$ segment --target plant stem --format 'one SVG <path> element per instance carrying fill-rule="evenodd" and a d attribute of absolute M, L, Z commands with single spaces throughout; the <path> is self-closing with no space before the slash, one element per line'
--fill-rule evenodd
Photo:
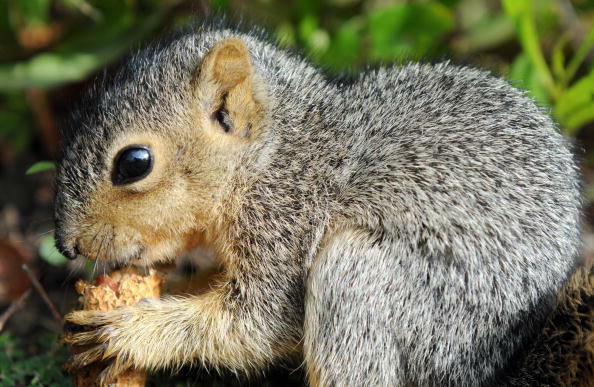
<path fill-rule="evenodd" d="M 520 42 L 534 66 L 540 79 L 554 101 L 558 98 L 559 92 L 557 87 L 546 62 L 539 43 L 538 34 L 535 26 L 533 9 L 532 5 L 532 1 L 526 1 L 523 11 L 518 16 L 517 20 L 520 38 Z"/>
<path fill-rule="evenodd" d="M 4 313 L 0 317 L 0 331 L 2 331 L 6 323 L 14 313 L 23 307 L 26 300 L 32 291 L 29 289 L 24 293 L 8 307 Z"/>
<path fill-rule="evenodd" d="M 566 73 L 566 78 L 568 82 L 574 77 L 577 71 L 594 46 L 594 24 L 592 27 L 568 65 Z"/>
<path fill-rule="evenodd" d="M 52 302 L 47 293 L 39 281 L 28 266 L 27 264 L 23 264 L 22 267 L 29 277 L 32 283 L 41 296 L 44 301 L 50 310 L 54 318 L 61 324 L 63 324 L 63 320 L 61 315 L 58 311 L 54 303 Z"/>

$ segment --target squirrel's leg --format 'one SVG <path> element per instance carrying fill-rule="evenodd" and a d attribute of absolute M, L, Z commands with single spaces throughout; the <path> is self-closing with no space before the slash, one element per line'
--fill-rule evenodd
<path fill-rule="evenodd" d="M 65 319 L 72 323 L 93 328 L 89 331 L 64 335 L 63 341 L 78 345 L 90 346 L 87 351 L 74 356 L 68 366 L 74 369 L 95 361 L 106 359 L 112 363 L 103 373 L 102 379 L 108 381 L 125 369 L 132 368 L 153 370 L 174 368 L 197 361 L 214 368 L 222 366 L 238 371 L 247 371 L 264 365 L 283 353 L 293 350 L 297 339 L 288 336 L 296 336 L 300 330 L 285 325 L 286 321 L 278 321 L 274 311 L 262 309 L 267 304 L 263 301 L 254 303 L 249 300 L 236 300 L 224 285 L 201 296 L 182 298 L 171 297 L 158 300 L 145 300 L 136 306 L 123 308 L 108 312 L 80 311 L 71 312 Z M 285 329 L 284 333 L 278 334 L 278 327 Z"/>
<path fill-rule="evenodd" d="M 393 305 L 387 305 L 391 285 L 396 287 L 399 280 L 383 268 L 383 261 L 390 259 L 388 251 L 383 245 L 363 231 L 347 230 L 333 234 L 323 243 L 311 266 L 309 273 L 306 294 L 304 334 L 304 355 L 310 384 L 316 386 L 384 386 L 405 384 L 400 348 L 395 329 L 408 329 L 408 327 L 395 327 L 392 318 Z"/>
<path fill-rule="evenodd" d="M 493 385 L 498 371 L 508 363 L 519 347 L 538 329 L 549 307 L 549 298 L 540 298 L 539 305 L 531 298 L 543 293 L 538 279 L 521 264 L 502 266 L 486 250 L 481 259 L 466 260 L 411 244 L 407 241 L 361 229 L 348 229 L 335 232 L 324 240 L 310 267 L 306 289 L 304 332 L 304 353 L 311 382 L 324 386 L 451 385 Z M 518 258 L 508 257 L 509 263 Z"/>

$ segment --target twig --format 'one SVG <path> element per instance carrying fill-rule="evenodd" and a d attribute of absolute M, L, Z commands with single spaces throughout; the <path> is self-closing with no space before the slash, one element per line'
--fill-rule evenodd
<path fill-rule="evenodd" d="M 11 303 L 11 304 L 7 309 L 0 317 L 0 331 L 2 331 L 6 323 L 14 313 L 23 307 L 26 299 L 27 299 L 31 292 L 31 289 L 29 289 L 21 295 L 18 299 Z"/>
<path fill-rule="evenodd" d="M 50 310 L 53 316 L 62 326 L 63 320 L 54 303 L 52 302 L 47 293 L 33 273 L 27 264 L 23 264 L 22 267 L 29 277 L 32 283 L 41 296 L 44 301 Z"/>

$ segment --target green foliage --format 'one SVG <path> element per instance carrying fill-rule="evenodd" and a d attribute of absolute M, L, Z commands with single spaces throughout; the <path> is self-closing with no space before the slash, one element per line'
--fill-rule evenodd
<path fill-rule="evenodd" d="M 435 53 L 438 43 L 448 34 L 453 31 L 455 24 L 453 10 L 438 2 L 416 3 L 403 3 L 384 9 L 379 9 L 370 13 L 368 18 L 371 47 L 371 59 L 384 61 L 391 61 L 395 59 L 420 59 L 426 55 Z"/>
<path fill-rule="evenodd" d="M 563 91 L 555 107 L 555 112 L 557 117 L 564 125 L 568 130 L 573 131 L 586 123 L 594 121 L 594 67 L 587 76 L 585 76 Z"/>
<path fill-rule="evenodd" d="M 164 15 L 160 4 L 150 13 L 142 15 L 135 15 L 135 9 L 131 6 L 132 2 L 110 1 L 97 2 L 96 12 L 101 15 L 101 21 L 82 26 L 73 34 L 69 34 L 61 41 L 55 45 L 51 51 L 38 54 L 26 60 L 0 65 L 0 89 L 22 89 L 32 87 L 48 88 L 70 82 L 83 80 L 94 72 L 123 55 L 129 48 L 133 44 L 145 37 L 158 26 Z M 36 0 L 30 3 L 36 3 L 41 1 Z"/>
<path fill-rule="evenodd" d="M 40 257 L 49 263 L 55 266 L 59 266 L 64 264 L 67 262 L 67 258 L 62 255 L 58 250 L 55 244 L 55 239 L 53 235 L 45 235 L 40 239 L 39 252 Z"/>
<path fill-rule="evenodd" d="M 46 23 L 48 21 L 50 9 L 50 0 L 29 0 L 25 1 L 15 2 L 14 6 L 18 11 L 26 24 L 31 25 L 37 25 Z"/>
<path fill-rule="evenodd" d="M 586 31 L 585 36 L 577 37 L 562 24 L 560 0 L 502 0 L 499 6 L 493 0 L 298 0 L 291 2 L 276 0 L 205 0 L 206 7 L 196 5 L 189 0 L 11 0 L 0 3 L 0 50 L 4 53 L 0 65 L 0 137 L 16 154 L 26 148 L 33 137 L 33 124 L 24 91 L 31 88 L 51 89 L 89 78 L 100 69 L 118 60 L 138 42 L 157 32 L 165 25 L 176 26 L 203 9 L 226 13 L 239 12 L 242 19 L 259 23 L 266 22 L 283 45 L 302 49 L 314 61 L 333 73 L 352 72 L 374 64 L 401 63 L 412 60 L 453 59 L 488 68 L 505 75 L 517 86 L 527 90 L 542 106 L 549 107 L 567 134 L 574 134 L 581 128 L 593 122 L 591 108 L 594 101 L 591 92 L 594 1 L 571 2 L 580 20 L 573 20 L 577 30 Z M 191 13 L 171 12 L 184 2 Z M 45 43 L 38 43 L 31 36 L 49 37 Z"/>
<path fill-rule="evenodd" d="M 543 1 L 523 0 L 503 0 L 503 6 L 508 16 L 513 20 L 516 27 L 518 38 L 523 50 L 512 63 L 509 78 L 518 86 L 528 90 L 541 105 L 551 107 L 555 116 L 567 134 L 573 134 L 584 125 L 594 122 L 594 66 L 590 66 L 589 71 L 582 77 L 576 79 L 576 75 L 583 66 L 586 56 L 594 50 L 594 24 L 590 29 L 578 48 L 568 60 L 565 55 L 569 38 L 568 34 L 563 34 L 557 38 L 551 53 L 550 64 L 546 59 L 542 49 L 542 44 L 536 27 L 538 14 L 535 10 L 535 5 L 543 6 Z"/>
<path fill-rule="evenodd" d="M 12 0 L 0 2 L 0 51 L 2 55 L 0 62 L 0 141 L 8 143 L 13 153 L 20 153 L 30 144 L 33 137 L 33 124 L 27 104 L 26 91 L 32 88 L 48 89 L 87 79 L 103 67 L 120 59 L 131 47 L 147 37 L 163 25 L 172 8 L 179 4 L 182 0 Z"/>
<path fill-rule="evenodd" d="M 44 334 L 33 347 L 27 350 L 21 340 L 7 333 L 4 333 L 0 335 L 0 370 L 0 385 L 5 386 L 25 385 L 32 386 L 68 386 L 72 384 L 70 378 L 62 373 L 61 366 L 68 357 L 67 349 L 62 345 L 58 345 L 56 334 Z"/>
<path fill-rule="evenodd" d="M 55 169 L 55 165 L 53 162 L 47 161 L 40 161 L 31 166 L 25 173 L 29 175 L 49 170 L 51 170 Z"/>
<path fill-rule="evenodd" d="M 359 68 L 370 63 L 383 63 L 400 62 L 434 56 L 442 53 L 443 41 L 455 29 L 455 19 L 454 10 L 438 1 L 415 2 L 409 3 L 396 2 L 381 6 L 370 7 L 362 12 L 354 12 L 341 1 L 325 2 L 302 0 L 295 3 L 294 9 L 289 12 L 287 19 L 276 26 L 277 36 L 284 45 L 299 45 L 306 49 L 312 58 L 328 69 L 336 72 Z M 348 6 L 355 2 L 346 1 Z"/>
<path fill-rule="evenodd" d="M 551 102 L 547 90 L 539 77 L 538 73 L 528 57 L 525 53 L 521 53 L 516 58 L 511 65 L 508 77 L 513 84 L 517 87 L 526 90 L 528 90 L 532 97 L 542 106 L 549 106 Z"/>
<path fill-rule="evenodd" d="M 29 118 L 30 114 L 24 94 L 16 92 L 8 92 L 0 95 L 0 142 L 6 142 L 15 153 L 19 153 L 25 149 L 32 139 L 32 131 L 29 130 L 31 123 Z"/>

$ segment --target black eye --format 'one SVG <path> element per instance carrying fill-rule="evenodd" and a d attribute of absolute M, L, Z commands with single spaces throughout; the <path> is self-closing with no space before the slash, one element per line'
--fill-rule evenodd
<path fill-rule="evenodd" d="M 151 172 L 153 164 L 153 156 L 151 151 L 148 147 L 140 145 L 131 145 L 122 149 L 115 158 L 112 180 L 115 185 L 121 185 L 128 184 L 140 180 L 145 177 Z"/>

